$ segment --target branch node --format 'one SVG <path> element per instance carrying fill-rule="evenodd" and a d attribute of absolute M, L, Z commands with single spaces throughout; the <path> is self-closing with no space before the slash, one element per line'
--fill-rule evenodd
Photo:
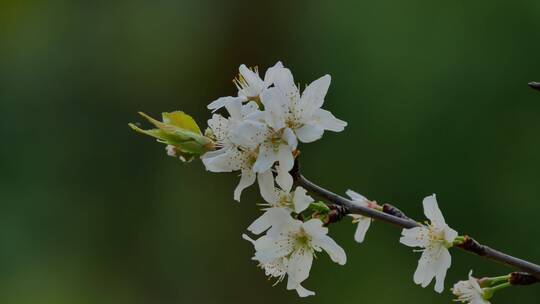
<path fill-rule="evenodd" d="M 412 219 L 408 217 L 400 210 L 396 207 L 390 204 L 386 203 L 382 205 L 383 209 L 383 212 L 397 217 L 405 219 L 412 220 Z"/>
<path fill-rule="evenodd" d="M 472 238 L 467 235 L 464 236 L 464 240 L 461 244 L 455 245 L 467 251 L 468 251 L 472 252 L 481 256 L 485 256 L 486 254 L 486 249 L 484 245 L 482 245 L 478 242 Z"/>
<path fill-rule="evenodd" d="M 522 272 L 514 272 L 510 274 L 510 278 L 509 281 L 511 285 L 523 285 L 523 286 L 527 285 L 531 285 L 538 282 L 540 280 L 539 279 L 532 275 L 528 273 Z"/>
<path fill-rule="evenodd" d="M 326 221 L 325 222 L 325 226 L 329 225 L 329 224 L 337 222 L 344 218 L 344 217 L 350 213 L 349 209 L 347 207 L 340 205 L 332 204 L 327 206 L 331 209 L 327 215 Z"/>

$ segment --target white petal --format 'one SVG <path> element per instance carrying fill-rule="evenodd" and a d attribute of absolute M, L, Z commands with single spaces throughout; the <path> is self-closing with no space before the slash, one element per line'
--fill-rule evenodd
<path fill-rule="evenodd" d="M 295 235 L 299 232 L 302 227 L 303 223 L 299 220 L 293 218 L 290 213 L 290 210 L 285 208 L 280 208 L 286 211 L 284 212 L 277 212 L 271 216 L 273 216 L 272 221 L 279 224 L 273 225 L 271 229 L 267 231 L 266 235 L 275 239 L 281 239 L 285 238 L 289 241 L 288 239 L 291 235 Z M 291 243 L 294 245 L 294 242 L 289 242 Z"/>
<path fill-rule="evenodd" d="M 468 280 L 471 285 L 478 293 L 482 293 L 482 289 L 479 284 L 477 279 L 472 276 L 473 274 L 473 270 L 470 270 L 468 277 L 469 278 Z"/>
<path fill-rule="evenodd" d="M 262 263 L 270 263 L 275 262 L 276 259 L 287 256 L 291 253 L 293 249 L 293 245 L 288 243 L 283 239 L 277 241 L 271 238 L 268 239 L 271 240 L 271 246 L 266 247 L 257 251 L 253 259 L 258 261 Z"/>
<path fill-rule="evenodd" d="M 314 113 L 312 118 L 316 125 L 321 128 L 325 130 L 329 130 L 335 132 L 342 132 L 347 125 L 345 121 L 338 119 L 330 112 L 326 110 L 321 109 L 317 109 Z"/>
<path fill-rule="evenodd" d="M 451 257 L 449 251 L 445 248 L 441 248 L 441 249 L 440 253 L 436 262 L 437 267 L 435 276 L 436 282 L 435 286 L 434 288 L 436 292 L 441 293 L 443 292 L 444 288 L 444 282 L 448 268 L 449 269 L 451 265 Z"/>
<path fill-rule="evenodd" d="M 259 108 L 258 104 L 254 101 L 249 101 L 249 102 L 242 106 L 242 110 L 241 111 L 242 117 L 245 117 L 257 112 L 259 112 Z"/>
<path fill-rule="evenodd" d="M 308 290 L 303 287 L 297 282 L 295 282 L 290 276 L 288 277 L 287 288 L 288 290 L 292 290 L 295 289 L 300 297 L 305 297 L 315 295 L 315 292 Z"/>
<path fill-rule="evenodd" d="M 229 113 L 231 118 L 235 120 L 241 120 L 242 118 L 242 102 L 245 101 L 241 99 L 241 97 L 236 98 L 236 99 L 229 102 L 225 103 L 225 107 Z"/>
<path fill-rule="evenodd" d="M 246 101 L 246 98 L 242 96 L 235 97 L 229 96 L 225 97 L 222 97 L 210 103 L 207 107 L 209 109 L 214 111 L 212 112 L 214 112 L 225 106 L 230 103 L 232 103 L 236 101 L 240 101 L 241 102 Z"/>
<path fill-rule="evenodd" d="M 277 159 L 282 170 L 289 172 L 293 167 L 294 165 L 294 157 L 291 149 L 288 145 L 284 144 L 280 144 L 278 152 Z"/>
<path fill-rule="evenodd" d="M 283 191 L 288 192 L 286 193 L 290 192 L 294 181 L 291 175 L 288 170 L 283 170 L 283 166 L 279 165 L 277 166 L 276 167 L 277 173 L 276 178 L 276 182 L 280 187 Z"/>
<path fill-rule="evenodd" d="M 307 221 L 302 224 L 303 228 L 306 232 L 307 233 L 314 238 L 326 235 L 328 232 L 328 228 L 323 226 L 323 222 L 319 219 L 312 219 Z"/>
<path fill-rule="evenodd" d="M 299 186 L 294 190 L 293 200 L 294 208 L 296 213 L 299 213 L 303 211 L 308 208 L 308 207 L 314 200 L 313 198 L 308 195 L 307 196 L 307 191 L 303 188 Z"/>
<path fill-rule="evenodd" d="M 273 81 L 276 88 L 280 90 L 283 94 L 289 98 L 298 98 L 298 90 L 294 82 L 293 76 L 290 70 L 286 68 L 276 68 L 273 73 Z"/>
<path fill-rule="evenodd" d="M 211 120 L 210 118 L 207 122 L 208 126 L 212 131 L 217 140 L 222 141 L 223 141 L 227 138 L 229 130 L 229 120 L 218 114 L 213 114 Z"/>
<path fill-rule="evenodd" d="M 271 143 L 266 142 L 259 145 L 259 153 L 256 161 L 253 166 L 253 170 L 256 172 L 264 172 L 270 169 L 275 162 L 277 161 L 278 157 L 278 151 L 275 150 Z"/>
<path fill-rule="evenodd" d="M 315 295 L 315 292 L 308 290 L 303 287 L 299 284 L 298 285 L 296 288 L 296 290 L 299 296 L 302 297 L 306 297 Z"/>
<path fill-rule="evenodd" d="M 246 229 L 256 235 L 257 235 L 262 233 L 270 228 L 274 225 L 278 225 L 283 223 L 284 216 L 290 216 L 284 208 L 269 208 Z"/>
<path fill-rule="evenodd" d="M 235 200 L 239 202 L 242 191 L 246 188 L 250 186 L 254 183 L 256 178 L 256 174 L 250 169 L 242 169 L 241 178 L 239 182 L 239 183 L 234 191 L 234 200 Z"/>
<path fill-rule="evenodd" d="M 222 153 L 218 153 L 202 158 L 203 163 L 205 166 L 206 170 L 213 172 L 230 172 L 234 171 L 239 170 L 241 164 L 238 159 L 239 152 L 232 149 L 227 149 Z"/>
<path fill-rule="evenodd" d="M 346 253 L 333 239 L 326 235 L 324 235 L 313 239 L 312 244 L 314 248 L 319 247 L 325 250 L 329 255 L 332 260 L 333 261 L 343 266 L 346 262 Z"/>
<path fill-rule="evenodd" d="M 325 96 L 326 96 L 331 80 L 331 75 L 324 75 L 324 76 L 314 81 L 304 89 L 301 99 L 303 104 L 309 104 L 309 107 L 313 109 L 319 108 L 323 105 Z"/>
<path fill-rule="evenodd" d="M 264 85 L 262 80 L 257 73 L 246 67 L 246 65 L 242 64 L 239 68 L 239 72 L 244 79 L 247 83 L 249 87 L 247 88 L 249 92 L 244 92 L 250 97 L 258 95 L 262 90 Z"/>
<path fill-rule="evenodd" d="M 444 236 L 445 240 L 449 243 L 453 243 L 453 241 L 457 238 L 458 234 L 458 232 L 446 225 L 445 229 L 444 230 Z"/>
<path fill-rule="evenodd" d="M 252 259 L 264 263 L 274 263 L 278 259 L 284 256 L 289 255 L 292 251 L 292 246 L 282 240 L 278 240 L 278 243 L 276 247 L 276 239 L 270 237 L 265 235 L 255 241 L 254 246 L 256 251 L 255 255 Z"/>
<path fill-rule="evenodd" d="M 356 203 L 360 202 L 364 202 L 368 200 L 365 197 L 358 193 L 349 189 L 349 190 L 346 191 L 346 194 L 350 197 L 352 201 Z"/>
<path fill-rule="evenodd" d="M 402 229 L 402 236 L 400 239 L 400 243 L 410 247 L 426 247 L 429 242 L 428 236 L 429 232 L 428 228 L 424 227 L 416 227 L 408 229 Z"/>
<path fill-rule="evenodd" d="M 432 195 L 425 198 L 424 198 L 423 202 L 424 212 L 426 216 L 433 224 L 437 226 L 441 226 L 445 225 L 445 221 L 443 216 L 438 206 L 435 193 Z"/>
<path fill-rule="evenodd" d="M 255 246 L 256 241 L 251 238 L 247 235 L 246 234 L 242 234 L 242 238 L 245 240 L 249 241 L 250 242 Z"/>
<path fill-rule="evenodd" d="M 359 243 L 361 243 L 364 241 L 366 233 L 369 228 L 372 221 L 369 217 L 364 217 L 364 216 L 360 218 L 359 218 L 356 231 L 354 237 L 355 241 Z"/>
<path fill-rule="evenodd" d="M 274 241 L 269 237 L 265 235 L 261 237 L 254 241 L 246 235 L 244 233 L 243 238 L 249 241 L 253 244 L 256 251 L 260 251 L 269 249 L 273 247 L 273 245 Z"/>
<path fill-rule="evenodd" d="M 300 284 L 302 282 L 309 277 L 309 273 L 312 265 L 313 257 L 313 253 L 305 248 L 294 250 L 289 260 L 288 267 L 288 274 L 291 280 Z"/>
<path fill-rule="evenodd" d="M 271 204 L 274 204 L 277 200 L 278 199 L 277 194 L 275 188 L 273 175 L 271 171 L 272 170 L 268 170 L 258 174 L 257 177 L 258 182 L 261 195 L 265 201 Z"/>
<path fill-rule="evenodd" d="M 228 150 L 226 149 L 218 149 L 220 150 L 211 151 L 207 152 L 201 156 L 201 159 L 210 159 L 218 156 L 226 152 Z"/>
<path fill-rule="evenodd" d="M 414 274 L 413 279 L 415 283 L 420 285 L 424 288 L 429 285 L 429 284 L 435 276 L 435 272 L 432 266 L 432 261 L 430 257 L 430 251 L 426 250 L 423 251 L 420 259 L 419 260 L 417 268 Z"/>
<path fill-rule="evenodd" d="M 283 138 L 288 145 L 291 149 L 291 150 L 295 150 L 297 148 L 298 142 L 296 135 L 290 128 L 285 128 L 283 132 Z"/>
<path fill-rule="evenodd" d="M 267 69 L 264 79 L 265 87 L 267 87 L 274 83 L 275 74 L 278 69 L 283 68 L 283 64 L 279 61 L 272 67 Z"/>
<path fill-rule="evenodd" d="M 266 250 L 273 247 L 273 240 L 269 237 L 265 235 L 261 237 L 256 240 L 251 239 L 248 235 L 244 234 L 243 233 L 242 237 L 253 244 L 256 251 Z"/>
<path fill-rule="evenodd" d="M 261 102 L 264 104 L 265 110 L 264 110 L 266 122 L 268 125 L 276 130 L 278 130 L 285 127 L 285 119 L 288 101 L 285 95 L 281 91 L 274 87 L 266 90 L 261 94 Z"/>
<path fill-rule="evenodd" d="M 235 144 L 240 146 L 254 148 L 264 140 L 266 132 L 266 126 L 262 123 L 256 121 L 248 120 L 240 123 L 235 127 L 231 130 L 230 135 L 231 142 Z"/>
<path fill-rule="evenodd" d="M 321 138 L 324 132 L 324 130 L 318 127 L 311 125 L 307 125 L 307 124 L 295 130 L 295 132 L 298 138 L 301 142 L 308 143 L 315 141 Z"/>

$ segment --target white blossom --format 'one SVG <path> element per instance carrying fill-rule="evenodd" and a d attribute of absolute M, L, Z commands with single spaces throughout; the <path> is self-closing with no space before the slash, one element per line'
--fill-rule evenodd
<path fill-rule="evenodd" d="M 255 255 L 253 259 L 259 261 L 263 266 L 267 263 L 274 263 L 277 259 L 286 258 L 285 263 L 288 277 L 287 288 L 290 290 L 295 289 L 301 297 L 312 294 L 303 288 L 300 284 L 308 278 L 315 252 L 326 251 L 334 262 L 343 265 L 346 263 L 346 256 L 344 251 L 334 240 L 327 236 L 328 230 L 319 219 L 314 219 L 304 222 L 294 219 L 287 213 L 282 213 L 272 218 L 280 224 L 275 224 L 271 223 L 271 227 L 264 236 L 257 240 L 266 245 L 257 246 Z"/>
<path fill-rule="evenodd" d="M 252 259 L 259 262 L 259 267 L 265 270 L 265 275 L 271 278 L 276 278 L 276 282 L 274 285 L 282 281 L 285 277 L 287 273 L 288 267 L 288 257 L 281 257 L 264 261 L 264 263 L 258 260 L 257 255 Z M 254 245 L 256 252 L 265 250 L 272 246 L 272 241 L 268 236 L 264 236 L 255 241 L 245 234 L 241 236 L 246 240 L 250 241 Z M 305 297 L 310 296 L 316 294 L 314 292 L 306 289 L 299 284 L 295 289 L 300 297 Z"/>
<path fill-rule="evenodd" d="M 364 241 L 366 233 L 370 226 L 372 219 L 368 217 L 360 215 L 354 214 L 349 214 L 353 219 L 353 223 L 357 223 L 357 228 L 355 232 L 354 238 L 356 242 L 361 243 Z M 368 207 L 370 206 L 370 201 L 363 196 L 351 190 L 347 190 L 346 194 L 350 197 L 353 202 L 354 203 L 361 206 Z"/>
<path fill-rule="evenodd" d="M 242 122 L 251 117 L 256 116 L 260 112 L 256 103 L 251 101 L 243 106 L 241 101 L 237 101 L 226 104 L 225 106 L 231 116 L 227 118 L 215 113 L 208 122 L 210 136 L 215 140 L 217 150 L 206 153 L 201 158 L 207 170 L 214 172 L 226 172 L 241 171 L 241 178 L 237 187 L 234 192 L 234 199 L 240 201 L 241 192 L 254 183 L 258 176 L 259 184 L 263 197 L 274 190 L 274 182 L 271 170 L 262 171 L 257 174 L 253 170 L 253 166 L 257 158 L 258 150 L 257 140 L 246 139 L 240 136 L 235 130 L 241 126 Z M 258 136 L 255 133 L 251 136 Z"/>
<path fill-rule="evenodd" d="M 239 68 L 239 75 L 233 81 L 238 90 L 238 96 L 232 96 L 222 97 L 210 103 L 207 107 L 211 110 L 216 111 L 219 109 L 232 102 L 245 102 L 249 100 L 258 100 L 260 99 L 259 95 L 273 83 L 273 76 L 276 69 L 283 67 L 282 62 L 277 62 L 274 66 L 268 69 L 263 80 L 259 75 L 258 68 L 251 69 L 242 64 Z"/>
<path fill-rule="evenodd" d="M 458 298 L 455 301 L 463 303 L 476 304 L 490 304 L 490 302 L 485 299 L 485 295 L 483 290 L 480 286 L 477 279 L 472 276 L 472 269 L 469 273 L 469 278 L 465 281 L 460 281 L 455 284 L 452 289 L 452 293 Z"/>
<path fill-rule="evenodd" d="M 247 138 L 243 133 L 250 134 L 257 134 L 257 136 L 249 136 L 255 140 L 259 140 L 259 152 L 253 168 L 255 172 L 264 172 L 269 169 L 277 162 L 281 171 L 277 173 L 284 179 L 292 180 L 288 173 L 294 166 L 294 152 L 297 148 L 298 140 L 308 143 L 319 139 L 325 130 L 338 132 L 342 131 L 347 123 L 336 118 L 328 111 L 321 109 L 330 83 L 330 76 L 326 75 L 307 86 L 301 96 L 294 82 L 293 76 L 288 68 L 274 66 L 271 71 L 273 86 L 260 92 L 260 100 L 264 106 L 264 111 L 259 115 L 253 116 L 242 123 L 242 127 L 236 129 L 239 137 Z"/>
<path fill-rule="evenodd" d="M 268 171 L 277 162 L 279 171 L 277 176 L 284 180 L 292 181 L 292 178 L 288 172 L 294 167 L 294 157 L 293 153 L 296 149 L 298 144 L 297 139 L 291 129 L 285 128 L 277 129 L 263 121 L 258 120 L 252 119 L 244 121 L 235 131 L 235 137 L 249 139 L 253 143 L 258 145 L 258 153 L 257 158 L 253 166 L 253 170 L 258 173 Z M 261 118 L 260 115 L 254 118 Z M 278 178 L 277 183 L 281 182 Z"/>
<path fill-rule="evenodd" d="M 407 229 L 402 229 L 402 236 L 399 242 L 411 247 L 421 247 L 422 254 L 413 278 L 415 283 L 426 288 L 435 277 L 435 291 L 441 293 L 444 288 L 444 281 L 447 271 L 450 267 L 451 263 L 451 257 L 448 248 L 452 246 L 453 242 L 458 235 L 458 233 L 447 225 L 441 212 L 437 204 L 436 195 L 426 197 L 423 201 L 424 213 L 431 222 L 428 226 L 424 226 Z"/>
<path fill-rule="evenodd" d="M 304 188 L 300 187 L 296 187 L 295 191 L 291 192 L 279 189 L 276 188 L 274 193 L 267 202 L 269 207 L 264 211 L 263 215 L 253 222 L 247 229 L 254 234 L 259 234 L 269 229 L 274 225 L 284 225 L 283 219 L 289 220 L 291 212 L 298 214 L 305 210 L 314 200 L 309 196 Z"/>
<path fill-rule="evenodd" d="M 326 75 L 316 80 L 306 87 L 301 96 L 299 90 L 295 84 L 293 76 L 289 69 L 282 67 L 276 67 L 273 76 L 274 87 L 264 91 L 261 95 L 261 100 L 265 107 L 265 118 L 268 125 L 276 131 L 283 129 L 291 129 L 301 142 L 312 142 L 322 137 L 325 130 L 339 132 L 343 130 L 347 123 L 338 119 L 328 111 L 321 109 L 330 84 L 331 79 L 330 75 Z"/>

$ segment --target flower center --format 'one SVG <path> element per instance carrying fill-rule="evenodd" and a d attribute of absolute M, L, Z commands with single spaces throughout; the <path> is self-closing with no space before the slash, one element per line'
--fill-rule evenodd
<path fill-rule="evenodd" d="M 295 250 L 310 250 L 311 248 L 311 238 L 302 228 L 295 236 L 295 242 L 294 246 Z"/>

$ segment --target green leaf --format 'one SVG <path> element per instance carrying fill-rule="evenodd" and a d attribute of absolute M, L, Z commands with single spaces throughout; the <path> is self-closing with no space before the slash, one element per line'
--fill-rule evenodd
<path fill-rule="evenodd" d="M 311 210 L 318 213 L 322 215 L 326 214 L 331 211 L 330 210 L 330 209 L 324 202 L 320 201 L 316 201 L 318 202 L 311 203 L 309 207 L 310 209 Z"/>
<path fill-rule="evenodd" d="M 207 152 L 215 149 L 214 142 L 208 137 L 203 135 L 199 127 L 193 118 L 181 111 L 177 111 L 169 113 L 162 113 L 163 122 L 157 120 L 141 112 L 138 113 L 157 128 L 145 130 L 132 123 L 128 124 L 134 131 L 156 138 L 161 143 L 174 146 L 182 158 L 187 159 L 192 159 L 197 156 L 201 156 Z"/>
<path fill-rule="evenodd" d="M 166 112 L 162 113 L 163 121 L 165 124 L 169 124 L 183 129 L 191 131 L 198 134 L 202 134 L 201 130 L 193 118 L 181 111 L 177 111 L 169 113 Z"/>

